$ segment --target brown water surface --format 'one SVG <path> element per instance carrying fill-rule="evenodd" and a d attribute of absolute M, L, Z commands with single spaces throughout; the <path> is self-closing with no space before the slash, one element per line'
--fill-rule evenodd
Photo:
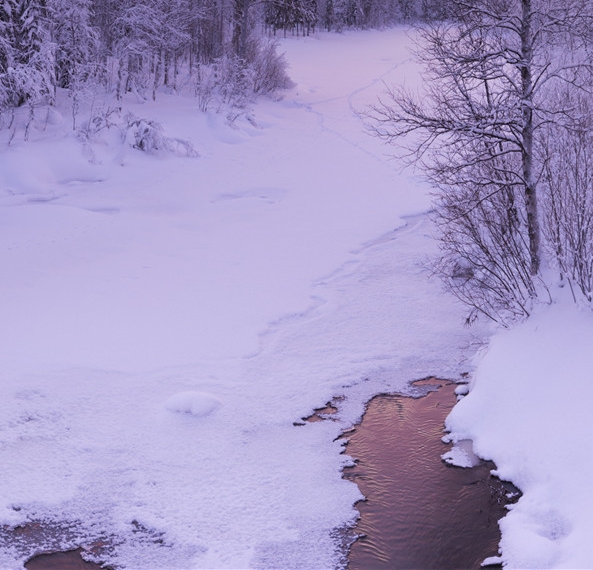
<path fill-rule="evenodd" d="M 414 569 L 421 570 L 478 569 L 485 558 L 497 555 L 500 536 L 497 522 L 506 512 L 504 505 L 511 501 L 506 496 L 514 490 L 491 475 L 492 463 L 483 463 L 471 469 L 449 467 L 440 458 L 451 447 L 442 443 L 444 419 L 455 404 L 455 384 L 438 381 L 443 387 L 421 398 L 381 395 L 372 399 L 360 424 L 349 434 L 346 452 L 358 462 L 354 467 L 344 469 L 344 477 L 356 483 L 367 500 L 356 504 L 361 516 L 354 530 L 361 536 L 352 546 L 348 557 L 350 570 L 369 570 L 380 569 L 399 570 Z"/>
<path fill-rule="evenodd" d="M 84 560 L 80 554 L 84 553 L 100 561 L 112 549 L 112 545 L 116 542 L 115 537 L 102 533 L 90 534 L 85 531 L 80 521 L 54 521 L 47 519 L 31 520 L 21 525 L 17 526 L 0 525 L 0 548 L 10 547 L 23 558 L 27 560 L 24 567 L 28 570 L 96 570 L 100 569 L 109 570 L 109 566 L 89 562 Z"/>
<path fill-rule="evenodd" d="M 93 570 L 102 569 L 102 566 L 83 560 L 80 554 L 81 549 L 64 552 L 58 552 L 47 554 L 38 555 L 29 560 L 25 565 L 26 570 Z"/>

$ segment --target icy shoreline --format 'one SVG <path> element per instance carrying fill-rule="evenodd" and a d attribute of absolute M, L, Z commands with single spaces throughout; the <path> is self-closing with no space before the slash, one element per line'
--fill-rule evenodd
<path fill-rule="evenodd" d="M 525 494 L 502 521 L 502 561 L 510 568 L 584 568 L 593 566 L 591 500 L 586 491 L 593 473 L 589 453 L 593 318 L 564 301 L 543 308 L 524 324 L 496 335 L 482 355 L 469 362 L 491 330 L 462 328 L 464 310 L 442 292 L 422 264 L 437 248 L 424 213 L 430 208 L 429 189 L 414 177 L 401 175 L 381 143 L 367 135 L 355 110 L 375 100 L 384 82 L 416 85 L 418 69 L 410 62 L 406 29 L 320 35 L 282 41 L 296 86 L 279 101 L 264 100 L 229 123 L 222 115 L 198 113 L 194 100 L 162 94 L 156 102 L 123 101 L 133 113 L 160 121 L 169 136 L 192 140 L 201 158 L 151 157 L 124 145 L 116 136 L 95 142 L 93 164 L 76 138 L 57 120 L 34 129 L 29 144 L 16 140 L 0 152 L 0 228 L 3 318 L 0 330 L 0 479 L 0 524 L 16 525 L 28 520 L 86 521 L 80 533 L 123 537 L 108 561 L 130 568 L 333 567 L 341 554 L 334 530 L 352 524 L 360 491 L 340 477 L 346 459 L 334 437 L 361 417 L 366 401 L 376 393 L 403 390 L 410 380 L 431 374 L 453 378 L 470 371 L 470 392 L 451 413 L 447 424 L 455 440 L 473 439 L 475 453 L 496 463 L 500 477 L 514 482 Z M 292 424 L 335 395 L 345 396 L 337 421 L 296 427 Z M 0 547 L 0 567 L 16 567 L 25 556 L 13 544 Z"/>
<path fill-rule="evenodd" d="M 446 421 L 453 440 L 472 439 L 475 453 L 495 462 L 497 477 L 513 482 L 524 494 L 502 521 L 501 561 L 509 568 L 590 568 L 593 564 L 593 548 L 587 538 L 593 531 L 590 513 L 593 509 L 593 503 L 588 489 L 593 469 L 586 450 L 590 448 L 590 403 L 593 392 L 591 373 L 593 369 L 593 317 L 588 310 L 579 310 L 568 299 L 542 308 L 525 323 L 495 335 L 487 348 L 477 359 L 477 368 L 470 392 L 454 409 Z M 567 385 L 575 395 L 565 394 Z"/>
<path fill-rule="evenodd" d="M 201 158 L 151 157 L 127 146 L 115 133 L 93 143 L 93 164 L 64 122 L 43 123 L 27 145 L 18 140 L 0 153 L 0 241 L 3 245 L 0 430 L 0 524 L 15 526 L 31 520 L 84 521 L 74 528 L 81 537 L 117 536 L 121 539 L 107 561 L 128 568 L 334 567 L 340 556 L 340 544 L 333 531 L 354 521 L 359 490 L 340 476 L 345 459 L 336 438 L 342 425 L 354 423 L 372 393 L 397 389 L 428 372 L 453 376 L 466 367 L 459 347 L 471 345 L 471 333 L 459 328 L 460 310 L 428 276 L 420 261 L 434 249 L 425 220 L 411 217 L 429 209 L 428 190 L 415 179 L 397 174 L 381 143 L 366 135 L 355 109 L 373 101 L 386 81 L 413 80 L 417 71 L 408 61 L 406 29 L 319 36 L 283 42 L 296 86 L 279 101 L 264 100 L 230 123 L 221 115 L 199 113 L 193 99 L 160 94 L 156 102 L 123 101 L 126 111 L 161 122 L 168 136 L 192 141 Z M 338 421 L 296 428 L 292 423 L 340 392 L 347 397 Z M 28 556 L 13 543 L 0 547 L 0 567 L 15 567 Z"/>
<path fill-rule="evenodd" d="M 347 441 L 346 452 L 356 458 L 358 464 L 344 469 L 344 476 L 356 482 L 367 499 L 356 506 L 362 515 L 355 528 L 362 538 L 353 544 L 349 557 L 349 568 L 371 568 L 477 568 L 489 556 L 497 552 L 500 535 L 497 521 L 505 514 L 504 506 L 507 501 L 507 490 L 504 484 L 490 475 L 492 464 L 479 462 L 470 469 L 450 468 L 439 459 L 445 447 L 441 438 L 444 419 L 455 403 L 455 382 L 427 379 L 412 383 L 416 390 L 421 386 L 432 387 L 428 393 L 417 392 L 413 397 L 403 397 L 399 394 L 381 394 L 368 401 L 364 417 L 345 437 Z"/>

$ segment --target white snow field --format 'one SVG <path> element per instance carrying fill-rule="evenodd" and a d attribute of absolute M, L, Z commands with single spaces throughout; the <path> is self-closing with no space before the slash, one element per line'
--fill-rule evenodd
<path fill-rule="evenodd" d="M 418 71 L 410 61 L 406 30 L 396 29 L 283 39 L 294 87 L 279 100 L 262 100 L 229 124 L 224 114 L 198 112 L 195 99 L 161 94 L 156 102 L 124 101 L 125 108 L 137 116 L 161 121 L 167 135 L 190 140 L 201 157 L 149 156 L 107 134 L 86 148 L 71 134 L 67 109 L 39 120 L 26 144 L 19 133 L 7 147 L 8 131 L 0 131 L 0 250 L 1 254 L 0 387 L 0 526 L 43 520 L 48 529 L 69 528 L 39 541 L 61 541 L 64 548 L 106 538 L 112 548 L 104 561 L 129 569 L 254 568 L 335 568 L 343 565 L 343 531 L 356 520 L 357 486 L 341 479 L 341 468 L 350 461 L 336 437 L 359 418 L 365 402 L 377 392 L 404 390 L 410 381 L 433 374 L 455 379 L 473 367 L 477 331 L 461 327 L 463 312 L 421 265 L 436 248 L 424 213 L 429 207 L 428 189 L 388 159 L 388 149 L 365 133 L 356 111 L 373 102 L 386 83 L 417 83 Z M 592 322 L 588 316 L 567 311 L 556 305 L 512 332 L 496 337 L 465 397 L 449 419 L 453 439 L 473 438 L 477 452 L 496 461 L 501 475 L 516 482 L 526 493 L 503 523 L 502 559 L 512 567 L 592 567 L 589 484 L 593 471 L 588 454 Z M 0 546 L 0 568 L 17 569 L 36 549 L 5 541 Z M 293 425 L 337 395 L 343 397 L 334 421 Z"/>
<path fill-rule="evenodd" d="M 361 415 L 365 401 L 378 391 L 404 389 L 409 381 L 432 374 L 457 377 L 466 367 L 461 349 L 471 344 L 471 334 L 460 326 L 461 312 L 420 265 L 434 245 L 422 213 L 428 208 L 427 188 L 400 173 L 380 142 L 367 135 L 355 111 L 372 102 L 386 82 L 415 81 L 416 69 L 409 64 L 406 31 L 396 29 L 289 39 L 283 42 L 295 87 L 277 101 L 263 100 L 229 126 L 224 115 L 199 113 L 195 99 L 161 94 L 156 103 L 128 100 L 124 106 L 136 115 L 161 121 L 167 135 L 191 140 L 201 157 L 151 156 L 106 138 L 85 149 L 70 132 L 67 110 L 40 121 L 26 144 L 19 135 L 0 154 L 1 303 L 0 346 L 0 525 L 44 520 L 49 529 L 65 524 L 73 536 L 62 536 L 64 548 L 107 536 L 114 549 L 106 561 L 124 568 L 335 568 L 344 562 L 341 530 L 356 521 L 355 502 L 362 497 L 355 485 L 340 478 L 347 459 L 335 437 Z M 337 421 L 292 425 L 335 396 L 344 396 Z M 19 568 L 32 550 L 6 542 L 0 550 L 0 568 Z"/>

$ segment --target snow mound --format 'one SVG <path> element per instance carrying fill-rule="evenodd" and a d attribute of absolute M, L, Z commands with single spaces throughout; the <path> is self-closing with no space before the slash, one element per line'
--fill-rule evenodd
<path fill-rule="evenodd" d="M 209 393 L 198 391 L 184 391 L 171 396 L 165 403 L 165 408 L 170 411 L 180 413 L 187 413 L 199 417 L 208 415 L 221 405 L 221 401 L 213 395 Z"/>

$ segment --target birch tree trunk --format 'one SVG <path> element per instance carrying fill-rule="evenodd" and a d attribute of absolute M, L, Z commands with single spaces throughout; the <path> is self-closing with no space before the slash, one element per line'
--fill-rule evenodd
<path fill-rule="evenodd" d="M 533 53 L 532 0 L 522 0 L 521 55 L 522 55 L 521 70 L 522 140 L 522 159 L 525 199 L 525 206 L 528 230 L 531 274 L 535 276 L 539 273 L 541 261 L 541 247 L 540 228 L 537 198 L 537 188 L 534 175 L 534 139 L 533 102 L 533 76 L 532 69 Z"/>

